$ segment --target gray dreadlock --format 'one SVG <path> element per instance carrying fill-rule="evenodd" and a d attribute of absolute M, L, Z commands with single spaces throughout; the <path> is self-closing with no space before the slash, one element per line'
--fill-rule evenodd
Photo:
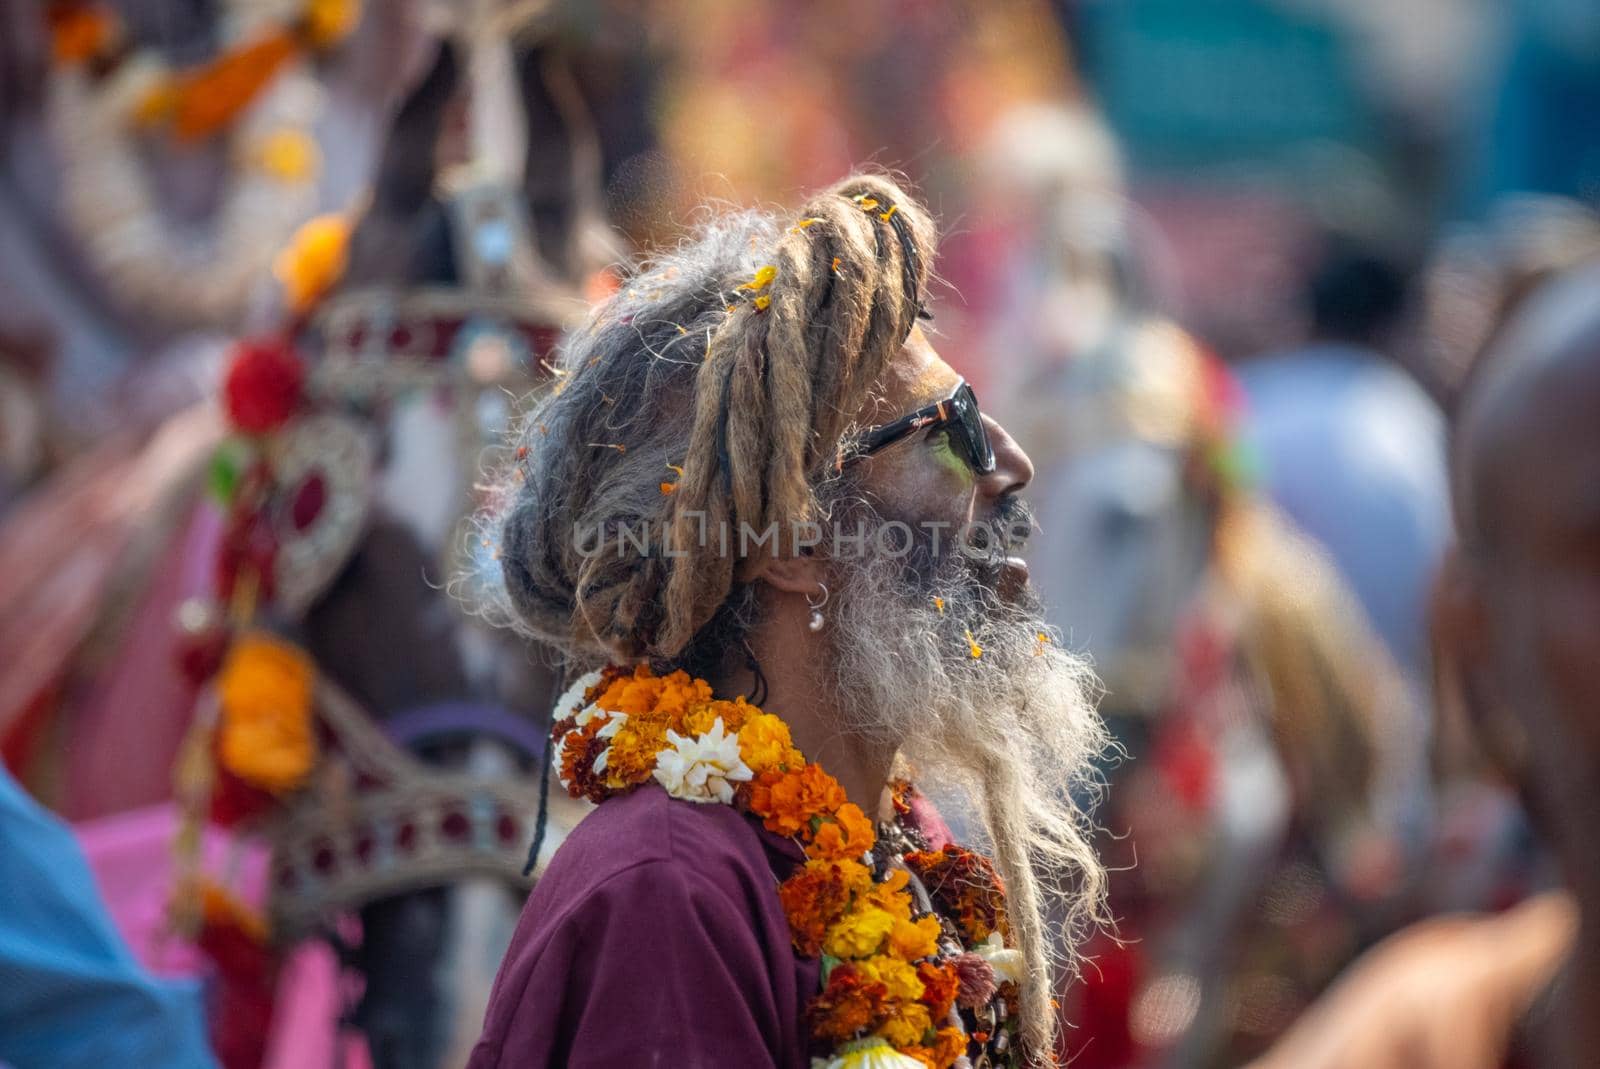
<path fill-rule="evenodd" d="M 564 344 L 557 386 L 534 407 L 519 431 L 521 470 L 482 533 L 498 540 L 508 621 L 576 661 L 679 660 L 718 613 L 750 608 L 742 563 L 703 531 L 790 530 L 818 514 L 817 485 L 829 473 L 850 419 L 914 325 L 933 252 L 934 228 L 926 213 L 889 179 L 858 175 L 809 200 L 796 224 L 784 228 L 767 214 L 743 213 L 712 222 L 693 243 L 650 264 L 594 312 L 591 321 Z M 618 538 L 616 551 L 585 552 L 574 532 L 610 532 L 641 527 L 671 532 L 673 554 Z M 668 489 L 674 467 L 683 473 Z"/>

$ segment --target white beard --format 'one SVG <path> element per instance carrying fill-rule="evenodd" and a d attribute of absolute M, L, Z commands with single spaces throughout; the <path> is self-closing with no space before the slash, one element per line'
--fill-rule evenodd
<path fill-rule="evenodd" d="M 1093 704 L 1098 687 L 1086 660 L 1061 647 L 1031 589 L 1011 604 L 998 597 L 989 564 L 950 554 L 918 568 L 878 555 L 833 562 L 838 586 L 826 627 L 832 649 L 817 683 L 837 695 L 843 731 L 898 750 L 936 794 L 965 794 L 1006 886 L 1014 937 L 1028 960 L 1029 980 L 1023 994 L 1024 1036 L 1032 1050 L 1048 1050 L 1053 1038 L 1055 985 L 1089 927 L 1104 922 L 1105 874 L 1092 849 L 1088 806 L 1101 787 L 1092 762 L 1109 748 L 1108 737 Z"/>

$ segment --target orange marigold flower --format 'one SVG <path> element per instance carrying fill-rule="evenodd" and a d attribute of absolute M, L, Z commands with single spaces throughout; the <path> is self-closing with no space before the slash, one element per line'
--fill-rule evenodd
<path fill-rule="evenodd" d="M 900 919 L 911 920 L 911 898 L 906 890 L 910 877 L 906 870 L 898 869 L 891 869 L 887 878 L 883 882 L 872 885 L 865 896 L 866 900 L 879 908 L 885 909 Z"/>
<path fill-rule="evenodd" d="M 876 1023 L 885 1015 L 887 994 L 882 984 L 865 980 L 853 965 L 847 963 L 836 966 L 831 972 L 822 992 L 811 1000 L 806 1011 L 812 1035 L 837 1042 L 848 1041 Z"/>
<path fill-rule="evenodd" d="M 935 1069 L 948 1069 L 966 1052 L 968 1045 L 968 1038 L 961 1029 L 953 1027 L 944 1027 L 937 1031 L 932 1052 L 932 1064 Z"/>
<path fill-rule="evenodd" d="M 256 40 L 224 52 L 203 66 L 184 75 L 174 116 L 174 131 L 180 140 L 194 142 L 216 134 L 226 128 L 255 101 L 281 68 L 295 56 L 298 46 L 291 31 L 284 30 L 270 33 Z"/>
<path fill-rule="evenodd" d="M 666 718 L 677 718 L 692 704 L 700 704 L 710 700 L 712 692 L 708 683 L 690 679 L 686 673 L 678 671 L 664 677 L 653 676 L 647 665 L 638 665 L 632 675 L 620 675 L 610 681 L 596 701 L 604 709 L 636 716 L 654 713 Z"/>
<path fill-rule="evenodd" d="M 920 851 L 906 855 L 906 863 L 922 881 L 932 896 L 958 923 L 970 942 L 983 942 L 995 930 L 1004 935 L 1010 930 L 1005 913 L 1004 889 L 991 862 L 981 854 L 952 845 L 940 851 Z"/>
<path fill-rule="evenodd" d="M 896 778 L 889 781 L 892 805 L 896 815 L 901 818 L 909 817 L 912 812 L 911 802 L 917 793 L 912 783 L 907 779 Z"/>
<path fill-rule="evenodd" d="M 799 954 L 815 957 L 821 953 L 823 939 L 828 929 L 845 911 L 853 896 L 871 885 L 871 874 L 864 866 L 854 861 L 827 861 L 812 860 L 779 886 L 779 896 L 790 924 L 793 943 Z"/>
<path fill-rule="evenodd" d="M 959 993 L 960 979 L 955 967 L 949 963 L 937 963 L 929 961 L 921 961 L 916 966 L 917 974 L 923 985 L 922 1001 L 929 1006 L 931 1016 L 936 1020 L 942 1020 L 947 1016 Z"/>
<path fill-rule="evenodd" d="M 561 777 L 572 797 L 589 799 L 597 804 L 607 796 L 607 787 L 594 773 L 593 766 L 600 753 L 606 749 L 610 741 L 597 736 L 602 721 L 597 717 L 581 729 L 568 732 L 563 738 L 561 753 Z"/>
<path fill-rule="evenodd" d="M 283 286 L 287 304 L 294 314 L 306 313 L 341 279 L 347 266 L 349 241 L 352 230 L 351 222 L 339 213 L 327 213 L 312 218 L 299 227 L 273 261 L 274 273 Z"/>
<path fill-rule="evenodd" d="M 246 783 L 276 792 L 286 792 L 301 786 L 310 774 L 317 757 L 317 742 L 312 722 L 312 701 L 315 672 L 309 657 L 294 646 L 261 632 L 242 636 L 231 649 L 218 677 L 220 717 L 218 748 L 223 765 Z"/>
<path fill-rule="evenodd" d="M 741 756 L 747 765 L 757 774 L 773 770 L 782 771 L 789 768 L 798 768 L 804 760 L 793 744 L 788 726 L 778 717 L 764 713 L 756 713 L 749 717 L 739 730 Z"/>
<path fill-rule="evenodd" d="M 816 765 L 809 764 L 785 773 L 769 772 L 753 781 L 751 809 L 755 815 L 762 817 L 766 827 L 778 834 L 791 836 L 810 831 L 812 818 L 832 814 L 847 802 L 843 790 L 835 780 Z"/>
<path fill-rule="evenodd" d="M 109 12 L 86 6 L 66 5 L 54 5 L 46 10 L 46 17 L 52 37 L 52 51 L 55 59 L 62 63 L 78 63 L 86 61 L 109 49 L 117 35 L 117 25 Z"/>
<path fill-rule="evenodd" d="M 871 850 L 875 842 L 875 832 L 872 824 L 861 809 L 853 803 L 846 803 L 837 810 L 831 821 L 826 822 L 818 829 L 810 850 L 813 855 L 826 858 L 858 857 Z"/>

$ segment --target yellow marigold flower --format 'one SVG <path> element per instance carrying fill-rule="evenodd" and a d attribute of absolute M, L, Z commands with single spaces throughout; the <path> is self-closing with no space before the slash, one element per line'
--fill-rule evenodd
<path fill-rule="evenodd" d="M 753 302 L 754 307 L 758 310 L 764 310 L 770 306 L 771 296 L 764 294 L 755 298 Z"/>
<path fill-rule="evenodd" d="M 267 173 L 285 182 L 294 183 L 307 181 L 315 177 L 321 162 L 320 153 L 315 141 L 303 131 L 285 127 L 269 133 L 260 141 L 252 155 L 255 164 Z"/>
<path fill-rule="evenodd" d="M 666 745 L 665 726 L 661 721 L 640 717 L 630 717 L 611 740 L 604 776 L 604 783 L 615 790 L 646 782 L 653 774 L 657 755 Z"/>
<path fill-rule="evenodd" d="M 759 292 L 767 288 L 777 275 L 777 269 L 775 265 L 765 265 L 758 270 L 750 282 L 744 283 L 736 287 L 737 290 Z"/>
<path fill-rule="evenodd" d="M 358 0 L 309 0 L 303 12 L 302 25 L 305 38 L 309 44 L 318 49 L 328 48 L 344 39 L 355 29 L 360 17 L 361 6 Z"/>
<path fill-rule="evenodd" d="M 818 828 L 809 852 L 818 857 L 858 857 L 872 849 L 876 840 L 875 831 L 871 822 L 860 808 L 852 803 L 845 803 L 826 821 Z"/>
<path fill-rule="evenodd" d="M 835 957 L 843 959 L 859 959 L 875 953 L 894 928 L 894 917 L 883 909 L 869 908 L 848 914 L 829 929 L 824 940 L 824 949 Z"/>
<path fill-rule="evenodd" d="M 965 631 L 966 639 L 969 645 L 969 654 L 972 659 L 979 659 L 983 654 L 983 649 L 971 634 L 970 629 Z"/>
<path fill-rule="evenodd" d="M 924 985 L 917 973 L 916 968 L 904 961 L 887 955 L 879 955 L 857 963 L 857 969 L 865 979 L 885 984 L 889 997 L 909 1002 L 921 998 L 924 992 Z"/>
<path fill-rule="evenodd" d="M 743 726 L 748 716 L 749 707 L 741 701 L 714 700 L 689 710 L 681 718 L 681 732 L 690 735 L 701 735 L 710 730 L 715 722 L 720 719 L 728 732 L 737 734 Z"/>
<path fill-rule="evenodd" d="M 274 273 L 284 286 L 288 305 L 297 314 L 305 312 L 338 281 L 346 268 L 350 227 L 349 223 L 342 215 L 331 213 L 315 217 L 302 225 L 274 262 Z"/>
<path fill-rule="evenodd" d="M 931 1018 L 927 1007 L 917 1002 L 911 1002 L 901 1007 L 899 1013 L 889 1019 L 878 1029 L 878 1033 L 897 1047 L 908 1047 L 918 1044 L 931 1028 Z"/>
<path fill-rule="evenodd" d="M 279 793 L 301 787 L 315 763 L 317 746 L 312 724 L 313 668 L 309 658 L 294 646 L 257 632 L 242 637 L 233 645 L 220 673 L 217 686 L 220 707 L 219 756 L 225 767 L 248 783 Z"/>
<path fill-rule="evenodd" d="M 746 764 L 759 774 L 770 769 L 797 767 L 803 759 L 793 744 L 789 728 L 781 719 L 771 714 L 760 713 L 749 718 L 739 732 L 741 753 Z"/>
<path fill-rule="evenodd" d="M 929 915 L 915 920 L 897 920 L 890 937 L 890 951 L 906 962 L 933 956 L 937 951 L 937 944 L 941 929 L 938 919 Z"/>
<path fill-rule="evenodd" d="M 805 866 L 811 870 L 814 866 L 831 868 L 839 873 L 846 887 L 857 893 L 867 890 L 872 886 L 872 871 L 857 861 L 845 859 L 833 860 L 835 861 L 818 860 L 808 861 Z"/>

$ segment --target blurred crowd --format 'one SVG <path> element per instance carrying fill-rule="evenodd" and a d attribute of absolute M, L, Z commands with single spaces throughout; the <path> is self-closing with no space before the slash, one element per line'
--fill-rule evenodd
<path fill-rule="evenodd" d="M 1069 642 L 1092 657 L 1119 750 L 1097 816 L 1118 926 L 1094 936 L 1060 1002 L 1073 1067 L 1563 1066 L 1549 1021 L 1600 996 L 1593 950 L 1600 770 L 1592 661 L 1600 635 L 1595 552 L 1600 370 L 1600 8 L 1580 0 L 1369 2 L 1322 0 L 826 0 L 822 3 L 444 0 L 17 0 L 0 11 L 0 518 L 0 1065 L 325 1066 L 433 1069 L 463 1060 L 532 867 L 579 815 L 537 795 L 553 672 L 456 606 L 445 580 L 490 545 L 459 536 L 519 395 L 551 385 L 550 346 L 643 258 L 685 235 L 708 204 L 785 204 L 865 163 L 907 176 L 944 225 L 931 327 L 943 353 L 1034 457 L 1032 575 Z M 238 742 L 218 704 L 261 691 L 317 711 Z"/>

